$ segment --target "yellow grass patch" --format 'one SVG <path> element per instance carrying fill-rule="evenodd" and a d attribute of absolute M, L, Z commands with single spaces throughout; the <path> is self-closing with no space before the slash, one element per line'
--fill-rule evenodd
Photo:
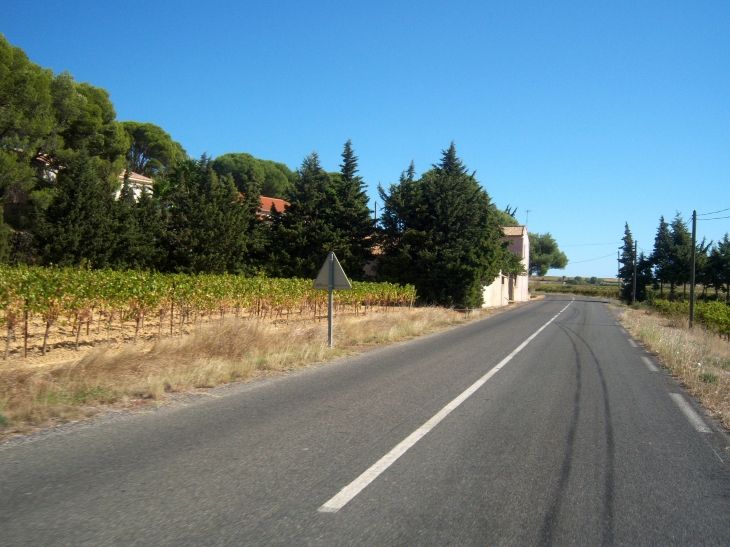
<path fill-rule="evenodd" d="M 199 328 L 181 338 L 169 338 L 145 344 L 126 344 L 120 348 L 98 347 L 76 359 L 49 362 L 15 360 L 0 364 L 0 435 L 6 436 L 57 423 L 91 416 L 106 408 L 129 408 L 164 400 L 168 394 L 210 387 L 236 381 L 243 381 L 262 374 L 285 371 L 342 356 L 374 346 L 411 338 L 484 316 L 488 312 L 477 311 L 468 315 L 444 308 L 393 308 L 388 310 L 357 317 L 336 317 L 335 322 L 335 350 L 327 347 L 327 322 L 295 322 L 274 324 L 253 319 L 231 319 Z"/>

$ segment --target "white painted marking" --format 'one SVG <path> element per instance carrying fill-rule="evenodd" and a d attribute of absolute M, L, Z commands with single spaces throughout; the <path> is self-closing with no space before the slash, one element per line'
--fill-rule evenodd
<path fill-rule="evenodd" d="M 345 505 L 356 496 L 407 451 L 413 446 L 447 416 L 482 386 L 535 338 L 541 332 L 575 301 L 573 297 L 568 304 L 487 373 L 449 403 L 430 419 L 397 445 L 389 452 L 317 510 L 321 512 L 328 513 L 336 513 Z"/>
<path fill-rule="evenodd" d="M 648 357 L 645 356 L 641 358 L 645 364 L 650 371 L 653 372 L 658 372 L 659 370 Z"/>
<path fill-rule="evenodd" d="M 680 393 L 670 393 L 670 396 L 678 406 L 694 428 L 701 433 L 711 433 L 710 429 L 702 419 Z"/>
<path fill-rule="evenodd" d="M 633 347 L 638 347 L 638 344 L 632 339 L 628 339 L 629 344 Z"/>

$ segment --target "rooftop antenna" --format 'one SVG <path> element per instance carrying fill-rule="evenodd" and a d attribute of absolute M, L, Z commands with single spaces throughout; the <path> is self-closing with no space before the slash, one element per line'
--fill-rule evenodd
<path fill-rule="evenodd" d="M 532 211 L 528 209 L 526 211 L 526 221 L 525 225 L 527 226 L 529 217 L 529 213 Z"/>

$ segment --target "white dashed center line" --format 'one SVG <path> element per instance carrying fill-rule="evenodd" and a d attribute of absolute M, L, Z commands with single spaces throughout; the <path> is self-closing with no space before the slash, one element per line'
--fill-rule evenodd
<path fill-rule="evenodd" d="M 318 509 L 318 512 L 327 513 L 336 513 L 394 463 L 399 458 L 422 438 L 455 409 L 474 393 L 523 349 L 543 330 L 557 318 L 574 301 L 573 297 L 570 303 L 548 321 L 487 373 L 478 380 L 443 408 L 435 415 L 354 480 Z"/>

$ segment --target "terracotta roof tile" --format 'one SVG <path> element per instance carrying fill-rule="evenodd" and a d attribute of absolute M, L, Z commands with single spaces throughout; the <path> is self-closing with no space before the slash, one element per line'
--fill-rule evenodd
<path fill-rule="evenodd" d="M 129 181 L 133 183 L 151 186 L 153 183 L 152 179 L 134 172 L 130 172 L 129 177 Z M 123 170 L 119 176 L 119 180 L 123 181 L 127 170 Z"/>
<path fill-rule="evenodd" d="M 263 196 L 260 196 L 260 202 L 261 204 L 260 211 L 265 214 L 270 214 L 272 209 L 272 205 L 274 205 L 278 213 L 284 212 L 285 208 L 291 204 L 285 200 Z"/>
<path fill-rule="evenodd" d="M 506 226 L 502 228 L 505 236 L 522 236 L 526 234 L 526 226 Z"/>

